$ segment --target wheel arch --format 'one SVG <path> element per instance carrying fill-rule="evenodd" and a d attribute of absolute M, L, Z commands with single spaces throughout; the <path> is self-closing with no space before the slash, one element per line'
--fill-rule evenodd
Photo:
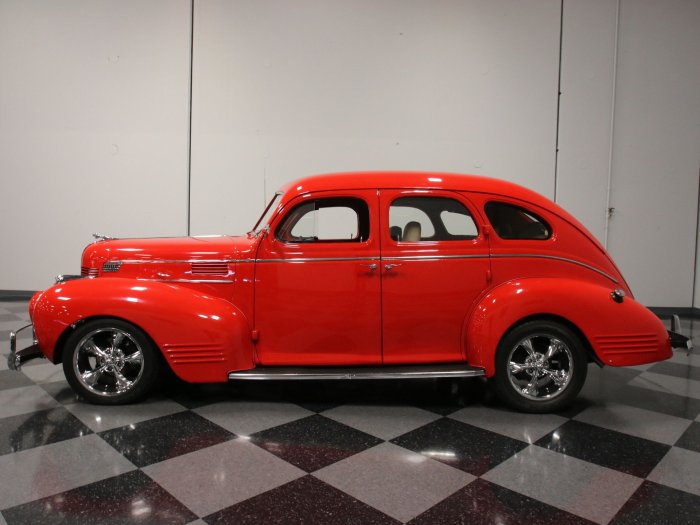
<path fill-rule="evenodd" d="M 118 320 L 133 325 L 141 331 L 146 336 L 156 349 L 158 349 L 163 362 L 169 367 L 169 363 L 163 357 L 162 352 L 153 338 L 143 327 L 129 319 L 112 315 L 95 315 L 83 318 L 67 326 L 59 336 L 55 344 L 52 362 L 57 365 L 63 361 L 63 356 L 67 341 L 68 341 L 73 333 L 82 326 L 87 323 L 100 320 L 113 319 Z"/>
<path fill-rule="evenodd" d="M 572 331 L 580 340 L 583 344 L 588 362 L 594 362 L 600 366 L 604 364 L 598 359 L 588 338 L 585 333 L 581 330 L 577 324 L 563 316 L 555 314 L 542 312 L 528 315 L 518 320 L 509 326 L 503 333 L 498 341 L 497 347 L 509 333 L 520 326 L 532 321 L 548 321 L 560 324 Z"/>
<path fill-rule="evenodd" d="M 132 324 L 146 334 L 172 370 L 179 378 L 189 382 L 226 382 L 230 371 L 254 367 L 255 352 L 249 320 L 237 305 L 222 298 L 188 287 L 167 283 L 149 282 L 120 278 L 103 278 L 70 281 L 51 288 L 43 293 L 37 303 L 32 320 L 40 347 L 46 356 L 55 363 L 62 360 L 66 350 L 66 343 L 75 330 L 89 320 L 114 319 Z"/>
<path fill-rule="evenodd" d="M 465 322 L 464 337 L 464 357 L 471 365 L 484 368 L 487 378 L 495 375 L 495 356 L 499 344 L 510 331 L 526 322 L 539 319 L 558 322 L 570 329 L 580 338 L 585 347 L 587 361 L 602 364 L 594 336 L 616 329 L 616 323 L 621 319 L 620 314 L 624 312 L 611 298 L 609 289 L 596 283 L 575 279 L 538 277 L 512 280 L 498 285 L 481 298 Z"/>

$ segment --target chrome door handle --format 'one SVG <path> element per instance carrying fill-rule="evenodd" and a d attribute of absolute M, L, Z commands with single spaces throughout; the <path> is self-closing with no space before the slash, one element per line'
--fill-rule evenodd
<path fill-rule="evenodd" d="M 385 264 L 384 267 L 385 270 L 388 271 L 396 267 L 401 266 L 401 264 L 400 263 L 396 263 L 394 264 Z"/>
<path fill-rule="evenodd" d="M 374 271 L 376 270 L 378 266 L 374 263 L 369 263 L 371 264 L 362 264 L 362 266 L 366 266 L 370 271 Z"/>

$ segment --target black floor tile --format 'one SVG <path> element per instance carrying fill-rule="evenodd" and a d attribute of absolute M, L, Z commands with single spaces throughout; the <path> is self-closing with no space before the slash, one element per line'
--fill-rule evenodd
<path fill-rule="evenodd" d="M 581 422 L 577 421 L 569 421 L 554 431 L 540 439 L 535 444 L 544 448 L 639 477 L 646 477 L 669 450 L 670 446 Z"/>
<path fill-rule="evenodd" d="M 0 419 L 0 454 L 6 454 L 78 437 L 92 433 L 90 429 L 64 408 L 53 409 L 34 412 Z"/>
<path fill-rule="evenodd" d="M 593 525 L 589 521 L 482 479 L 478 479 L 410 521 L 410 525 L 428 525 L 439 524 L 444 525 L 459 524 L 482 525 L 520 525 L 526 523 L 546 525 L 550 524 Z"/>
<path fill-rule="evenodd" d="M 700 367 L 693 366 L 665 361 L 655 364 L 646 371 L 650 372 L 673 376 L 685 379 L 697 380 L 700 381 Z"/>
<path fill-rule="evenodd" d="M 691 450 L 696 452 L 700 452 L 700 422 L 693 422 L 679 439 L 674 446 L 676 446 Z"/>
<path fill-rule="evenodd" d="M 181 503 L 142 472 L 137 470 L 19 506 L 4 510 L 3 514 L 8 525 L 50 525 L 57 524 L 94 525 L 127 523 L 162 524 L 186 524 L 198 518 Z"/>
<path fill-rule="evenodd" d="M 22 373 L 12 370 L 0 370 L 0 390 L 15 388 L 34 385 L 34 382 Z M 0 357 L 5 359 L 5 355 Z"/>
<path fill-rule="evenodd" d="M 234 524 L 238 525 L 281 524 L 319 525 L 352 524 L 398 524 L 399 522 L 388 516 L 312 476 L 306 476 L 203 518 L 206 523 L 211 525 Z"/>
<path fill-rule="evenodd" d="M 700 521 L 700 497 L 692 494 L 648 481 L 644 481 L 611 521 L 609 525 L 655 525 L 662 524 L 685 525 L 697 525 Z"/>
<path fill-rule="evenodd" d="M 204 418 L 192 412 L 187 411 L 157 418 L 100 433 L 101 437 L 138 467 L 142 467 L 191 452 L 232 439 L 235 435 Z"/>
<path fill-rule="evenodd" d="M 251 436 L 252 442 L 271 453 L 308 472 L 312 472 L 384 442 L 383 440 L 342 424 L 320 415 L 313 415 L 292 422 L 256 433 Z"/>
<path fill-rule="evenodd" d="M 422 454 L 477 476 L 480 476 L 527 446 L 526 443 L 489 431 L 448 418 L 441 418 L 431 423 L 391 440 L 391 442 L 405 448 Z"/>

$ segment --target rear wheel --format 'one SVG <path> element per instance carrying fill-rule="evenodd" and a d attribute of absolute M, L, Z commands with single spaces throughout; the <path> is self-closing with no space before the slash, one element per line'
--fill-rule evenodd
<path fill-rule="evenodd" d="M 555 411 L 564 407 L 574 399 L 584 384 L 587 372 L 587 360 L 584 344 L 574 332 L 562 324 L 544 320 L 527 322 L 515 328 L 506 334 L 499 345 L 496 355 L 496 374 L 494 381 L 496 392 L 505 403 L 521 411 L 538 413 Z"/>
<path fill-rule="evenodd" d="M 156 381 L 159 365 L 157 350 L 149 338 L 137 327 L 127 322 L 116 319 L 101 319 L 88 322 L 78 328 L 67 340 L 63 356 L 63 367 L 68 382 L 80 396 L 92 403 L 113 405 L 134 402 L 146 396 Z"/>

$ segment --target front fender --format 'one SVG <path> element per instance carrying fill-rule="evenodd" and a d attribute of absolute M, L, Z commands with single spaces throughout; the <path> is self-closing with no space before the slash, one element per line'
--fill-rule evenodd
<path fill-rule="evenodd" d="M 630 297 L 626 297 L 620 304 L 611 298 L 612 288 L 580 280 L 559 278 L 528 278 L 510 281 L 493 289 L 482 298 L 467 321 L 465 331 L 467 361 L 472 365 L 484 368 L 488 378 L 495 373 L 495 353 L 500 341 L 509 329 L 523 320 L 537 316 L 562 318 L 577 327 L 586 339 L 599 361 L 612 366 L 627 366 L 652 362 L 670 358 L 671 352 L 668 334 L 662 322 L 648 309 Z"/>
<path fill-rule="evenodd" d="M 57 343 L 62 334 L 78 321 L 94 317 L 116 317 L 135 324 L 147 333 L 161 351 L 176 375 L 189 382 L 210 382 L 225 381 L 229 371 L 252 368 L 254 364 L 254 348 L 248 321 L 238 308 L 229 302 L 178 284 L 117 278 L 75 280 L 58 284 L 39 294 L 32 301 L 32 318 L 37 339 L 48 359 L 57 362 Z"/>

